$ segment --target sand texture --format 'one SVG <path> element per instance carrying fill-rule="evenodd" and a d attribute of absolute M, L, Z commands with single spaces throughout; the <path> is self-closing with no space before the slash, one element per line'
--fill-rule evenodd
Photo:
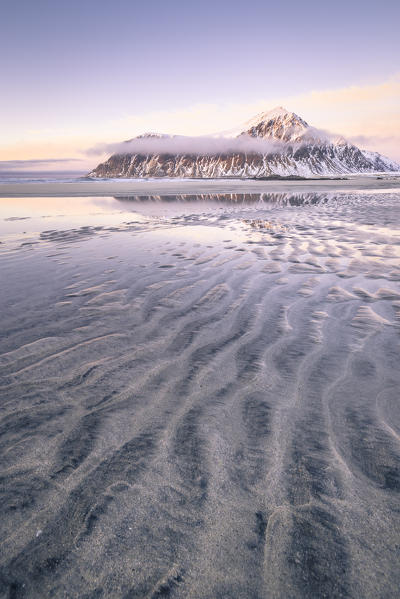
<path fill-rule="evenodd" d="M 126 198 L 112 202 L 131 214 L 80 224 L 61 219 L 46 228 L 15 208 L 2 223 L 8 228 L 0 246 L 0 305 L 2 332 L 0 343 L 0 385 L 1 519 L 0 596 L 15 599 L 76 598 L 283 599 L 338 598 L 389 599 L 399 597 L 400 500 L 400 193 L 281 196 L 262 201 L 234 202 L 202 197 L 196 209 L 172 198 L 166 215 L 150 201 Z"/>

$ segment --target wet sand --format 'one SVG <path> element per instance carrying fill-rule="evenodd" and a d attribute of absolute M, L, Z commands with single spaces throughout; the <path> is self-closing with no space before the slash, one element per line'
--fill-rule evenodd
<path fill-rule="evenodd" d="M 399 596 L 400 498 L 400 193 L 280 194 L 272 197 L 204 197 L 156 202 L 157 198 L 91 200 L 65 199 L 66 214 L 58 212 L 61 200 L 4 204 L 0 253 L 2 336 L 0 343 L 0 383 L 1 521 L 0 596 L 14 598 L 105 598 L 174 597 L 182 599 L 395 598 Z"/>
<path fill-rule="evenodd" d="M 4 184 L 0 184 L 0 197 L 49 196 L 87 196 L 162 195 L 236 193 L 240 194 L 259 193 L 268 193 L 329 192 L 333 191 L 380 190 L 400 189 L 400 174 L 395 175 L 384 175 L 382 179 L 375 176 L 351 176 L 346 179 L 284 180 L 259 181 L 255 180 L 227 179 L 198 180 L 168 179 L 141 180 L 137 179 L 85 180 L 69 183 L 59 182 Z"/>

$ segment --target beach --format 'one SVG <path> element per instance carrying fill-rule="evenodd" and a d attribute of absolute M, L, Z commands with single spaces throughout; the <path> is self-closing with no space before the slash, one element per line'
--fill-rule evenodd
<path fill-rule="evenodd" d="M 400 176 L 395 174 L 385 174 L 380 176 L 349 176 L 341 178 L 322 178 L 295 180 L 285 179 L 268 181 L 251 179 L 136 179 L 83 179 L 69 182 L 56 181 L 48 182 L 35 182 L 1 183 L 0 188 L 0 197 L 51 196 L 51 197 L 94 196 L 100 195 L 107 196 L 143 195 L 148 196 L 155 195 L 206 194 L 297 193 L 342 191 L 377 190 L 400 189 Z"/>
<path fill-rule="evenodd" d="M 400 180 L 390 176 L 308 181 L 95 181 L 0 184 L 0 308 L 2 327 L 0 346 L 1 442 L 0 596 L 33 598 L 170 597 L 198 599 L 397 598 L 399 586 L 400 474 Z"/>

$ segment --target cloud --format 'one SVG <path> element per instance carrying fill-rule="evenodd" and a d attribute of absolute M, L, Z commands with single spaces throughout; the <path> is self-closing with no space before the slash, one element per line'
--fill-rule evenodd
<path fill-rule="evenodd" d="M 264 154 L 282 151 L 285 145 L 284 143 L 258 139 L 249 137 L 233 138 L 197 136 L 170 136 L 159 138 L 136 138 L 126 142 L 109 144 L 100 144 L 88 150 L 88 155 L 97 155 L 105 153 L 134 154 L 142 154 L 146 155 L 161 154 L 185 154 L 208 155 L 238 152 L 241 153 L 257 153 Z"/>
<path fill-rule="evenodd" d="M 288 96 L 273 95 L 247 103 L 238 103 L 220 104 L 212 103 L 195 105 L 176 110 L 162 110 L 139 114 L 127 115 L 108 124 L 116 136 L 120 130 L 136 135 L 148 130 L 159 130 L 166 133 L 188 135 L 203 135 L 231 128 L 261 112 L 266 111 L 276 106 L 282 106 L 300 115 L 318 128 L 327 128 L 349 135 L 379 126 L 374 134 L 387 134 L 381 130 L 382 125 L 396 127 L 400 131 L 400 120 L 392 122 L 392 117 L 400 115 L 400 73 L 385 81 L 374 84 L 349 86 L 337 89 L 311 90 L 305 93 Z"/>
<path fill-rule="evenodd" d="M 117 119 L 97 123 L 83 122 L 51 130 L 30 131 L 7 140 L 3 137 L 0 146 L 0 157 L 6 160 L 12 158 L 45 158 L 50 155 L 63 157 L 74 156 L 84 157 L 84 148 L 105 142 L 104 154 L 114 151 L 106 146 L 113 140 L 124 140 L 150 130 L 157 130 L 169 134 L 177 134 L 189 137 L 206 136 L 214 132 L 228 130 L 247 120 L 256 114 L 280 105 L 296 113 L 317 128 L 336 131 L 345 137 L 355 140 L 360 139 L 356 143 L 364 148 L 376 150 L 400 161 L 400 73 L 383 81 L 334 89 L 312 90 L 302 94 L 283 96 L 275 94 L 248 102 L 232 102 L 227 104 L 205 103 L 173 109 L 167 109 L 124 115 Z M 87 168 L 90 162 L 86 153 Z"/>
<path fill-rule="evenodd" d="M 283 151 L 289 147 L 294 147 L 298 148 L 304 143 L 311 140 L 315 143 L 325 144 L 331 138 L 327 132 L 308 127 L 300 141 L 288 143 L 273 139 L 257 138 L 245 135 L 226 136 L 222 135 L 206 136 L 191 136 L 156 134 L 148 134 L 148 136 L 140 136 L 127 141 L 108 144 L 98 144 L 87 150 L 88 155 L 117 154 L 140 154 L 144 155 L 169 154 L 210 155 L 232 153 L 244 153 L 269 154 Z"/>
<path fill-rule="evenodd" d="M 359 138 L 359 144 L 366 149 L 374 149 L 400 160 L 400 74 L 396 74 L 385 81 L 372 84 L 354 85 L 336 89 L 315 90 L 291 96 L 272 95 L 268 98 L 262 98 L 250 103 L 232 103 L 224 105 L 214 103 L 193 105 L 179 110 L 163 110 L 125 116 L 108 124 L 108 138 L 124 138 L 142 133 L 147 130 L 157 130 L 169 134 L 177 134 L 189 136 L 198 136 L 232 128 L 261 112 L 271 109 L 275 106 L 283 106 L 299 115 L 318 129 L 334 131 L 348 139 Z M 106 133 L 102 139 L 107 139 Z"/>
<path fill-rule="evenodd" d="M 348 138 L 351 142 L 355 144 L 359 144 L 364 146 L 368 145 L 385 144 L 396 144 L 394 143 L 400 144 L 400 136 L 390 136 L 368 135 L 355 135 Z"/>
<path fill-rule="evenodd" d="M 32 170 L 39 169 L 50 168 L 52 171 L 57 166 L 65 168 L 66 165 L 77 166 L 82 161 L 77 158 L 70 158 L 60 159 L 48 158 L 46 159 L 38 159 L 16 160 L 6 160 L 0 161 L 0 171 Z"/>

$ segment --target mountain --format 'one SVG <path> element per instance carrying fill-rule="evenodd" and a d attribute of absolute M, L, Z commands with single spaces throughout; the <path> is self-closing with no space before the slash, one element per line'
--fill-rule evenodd
<path fill-rule="evenodd" d="M 126 151 L 122 148 L 105 162 L 98 165 L 88 176 L 98 178 L 145 178 L 149 177 L 194 178 L 230 178 L 234 177 L 257 178 L 276 175 L 309 177 L 323 175 L 400 171 L 400 165 L 378 153 L 362 150 L 342 138 L 332 139 L 322 132 L 310 126 L 299 116 L 279 106 L 271 111 L 259 114 L 239 128 L 209 138 L 210 150 L 203 149 L 206 138 L 198 138 L 202 143 L 202 149 L 195 151 L 196 141 L 190 149 L 191 138 L 153 133 L 146 133 L 126 142 Z M 184 150 L 182 143 L 185 139 L 189 140 Z M 226 149 L 215 150 L 225 145 Z"/>

